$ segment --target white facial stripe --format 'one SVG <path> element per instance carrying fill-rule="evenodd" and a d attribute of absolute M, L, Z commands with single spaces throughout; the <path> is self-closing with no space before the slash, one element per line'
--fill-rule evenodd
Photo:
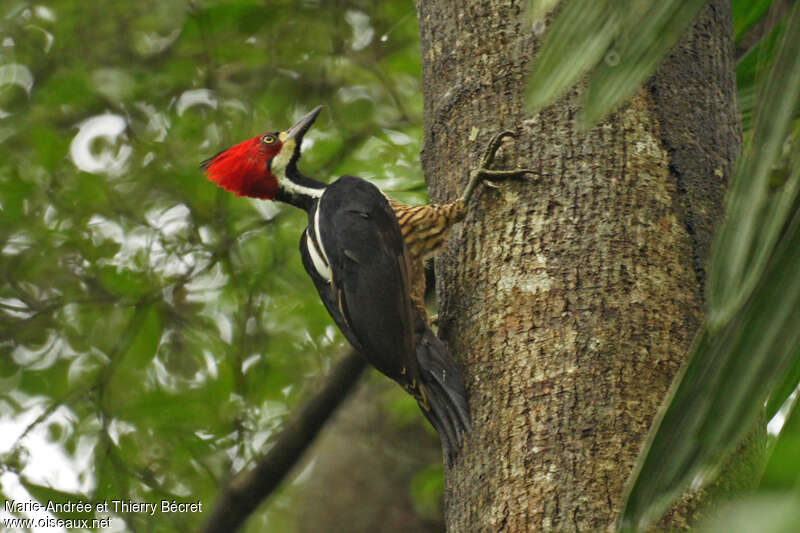
<path fill-rule="evenodd" d="M 329 283 L 332 281 L 332 272 L 329 266 L 322 258 L 317 251 L 317 248 L 315 244 L 312 240 L 307 230 L 306 233 L 306 245 L 314 267 L 318 274 L 322 277 Z"/>
<path fill-rule="evenodd" d="M 280 188 L 291 195 L 299 195 L 317 198 L 321 196 L 323 189 L 319 189 L 302 186 L 295 183 L 288 178 L 286 174 L 286 169 L 294 152 L 296 140 L 292 139 L 286 140 L 286 132 L 281 132 L 279 137 L 283 143 L 283 145 L 279 153 L 272 159 L 270 168 L 272 173 L 276 176 Z"/>
<path fill-rule="evenodd" d="M 276 156 L 274 156 L 271 162 L 271 172 L 281 181 L 285 181 L 285 171 L 293 153 L 295 144 L 295 140 L 291 139 L 284 143 L 279 152 Z M 283 132 L 280 136 L 284 136 Z"/>

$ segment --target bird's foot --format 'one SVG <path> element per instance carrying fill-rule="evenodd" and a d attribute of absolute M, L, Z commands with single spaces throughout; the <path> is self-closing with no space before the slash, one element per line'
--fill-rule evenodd
<path fill-rule="evenodd" d="M 470 178 L 461 198 L 466 206 L 479 182 L 494 188 L 500 188 L 495 181 L 500 179 L 517 178 L 525 177 L 526 174 L 536 174 L 535 170 L 522 168 L 499 170 L 489 168 L 492 164 L 497 153 L 505 138 L 517 138 L 513 131 L 505 130 L 494 135 L 487 146 L 481 159 L 479 167 L 470 171 Z"/>

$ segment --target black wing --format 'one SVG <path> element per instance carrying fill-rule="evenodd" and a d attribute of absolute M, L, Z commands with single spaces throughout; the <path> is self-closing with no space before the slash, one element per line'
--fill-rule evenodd
<path fill-rule="evenodd" d="M 300 245 L 304 266 L 312 278 L 324 304 L 346 338 L 377 369 L 400 384 L 417 399 L 423 412 L 439 433 L 448 464 L 471 425 L 463 380 L 445 344 L 434 335 L 424 318 L 412 308 L 407 255 L 399 224 L 385 197 L 375 186 L 359 178 L 345 176 L 330 185 L 309 212 L 309 225 L 302 237 Z"/>
<path fill-rule="evenodd" d="M 311 276 L 327 309 L 349 342 L 381 372 L 398 382 L 415 395 L 419 395 L 420 382 L 415 347 L 408 267 L 402 235 L 395 216 L 383 194 L 371 183 L 357 177 L 345 176 L 328 186 L 314 208 L 309 211 L 309 225 L 301 240 L 301 251 L 305 268 Z M 312 252 L 329 267 L 332 278 L 330 282 L 322 275 L 311 257 Z M 309 251 L 309 245 L 317 248 Z"/>

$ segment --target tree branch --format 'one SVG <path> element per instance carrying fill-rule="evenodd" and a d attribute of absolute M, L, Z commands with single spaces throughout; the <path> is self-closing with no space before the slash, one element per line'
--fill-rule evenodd
<path fill-rule="evenodd" d="M 283 430 L 268 453 L 258 461 L 255 467 L 234 477 L 223 491 L 212 514 L 205 527 L 204 533 L 230 533 L 238 529 L 263 500 L 267 499 L 302 456 L 329 418 L 346 397 L 366 368 L 366 362 L 360 354 L 350 351 L 334 368 L 323 387 L 309 400 Z"/>

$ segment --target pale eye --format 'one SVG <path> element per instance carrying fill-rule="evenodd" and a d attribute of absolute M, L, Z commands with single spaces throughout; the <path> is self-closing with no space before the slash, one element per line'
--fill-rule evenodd
<path fill-rule="evenodd" d="M 276 137 L 270 134 L 264 134 L 266 135 L 262 136 L 261 141 L 264 144 L 272 144 L 276 142 Z"/>

